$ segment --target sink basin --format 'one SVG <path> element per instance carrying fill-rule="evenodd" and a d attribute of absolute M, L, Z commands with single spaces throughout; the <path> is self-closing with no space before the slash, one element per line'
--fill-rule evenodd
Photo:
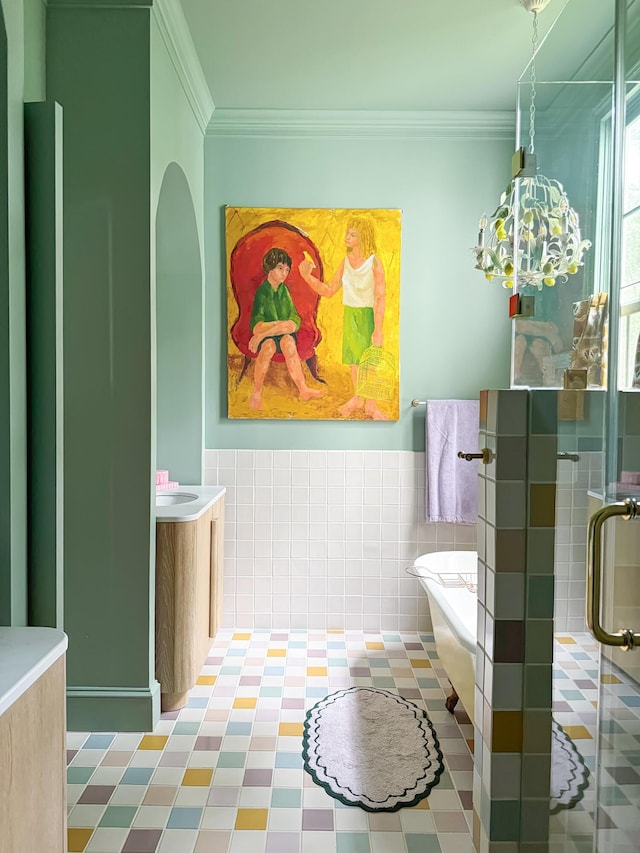
<path fill-rule="evenodd" d="M 164 506 L 188 503 L 198 499 L 198 495 L 192 493 L 178 492 L 171 493 L 156 494 L 156 506 Z"/>
<path fill-rule="evenodd" d="M 155 518 L 158 523 L 173 522 L 195 521 L 208 509 L 224 495 L 225 488 L 217 486 L 205 486 L 185 484 L 174 489 L 159 489 L 156 493 Z"/>

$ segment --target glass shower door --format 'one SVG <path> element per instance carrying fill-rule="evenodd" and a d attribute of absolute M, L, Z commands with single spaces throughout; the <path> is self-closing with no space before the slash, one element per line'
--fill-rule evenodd
<path fill-rule="evenodd" d="M 611 310 L 610 389 L 607 394 L 605 488 L 601 507 L 593 506 L 589 524 L 588 558 L 589 578 L 587 609 L 588 625 L 599 646 L 600 659 L 597 710 L 598 727 L 595 772 L 596 811 L 592 850 L 626 853 L 640 850 L 640 393 L 640 356 L 638 333 L 640 326 L 640 63 L 640 3 L 618 0 L 616 11 L 616 78 L 613 128 Z"/>
<path fill-rule="evenodd" d="M 549 836 L 551 853 L 638 853 L 640 845 L 640 633 L 640 488 L 629 482 L 611 483 L 609 488 L 599 488 L 598 454 L 585 453 L 569 463 L 567 456 L 558 461 L 558 488 L 556 586 L 575 587 L 563 610 L 562 588 L 556 600 L 556 632 L 554 637 L 553 684 L 552 763 Z M 587 517 L 585 550 L 588 569 L 587 583 L 561 579 L 572 572 L 572 564 L 562 561 L 582 554 L 581 530 Z M 629 399 L 621 392 L 619 409 L 623 454 Z M 581 595 L 586 595 L 585 610 L 580 616 L 565 615 L 579 610 L 576 605 Z M 563 545 L 568 528 L 573 542 Z M 586 610 L 586 625 L 581 624 Z"/>
<path fill-rule="evenodd" d="M 605 504 L 592 515 L 590 525 L 589 561 L 594 589 L 591 603 L 593 612 L 589 620 L 600 646 L 599 689 L 597 704 L 598 731 L 596 744 L 595 791 L 597 807 L 594 817 L 595 827 L 592 850 L 629 853 L 640 849 L 640 655 L 636 646 L 640 644 L 640 527 L 639 517 L 640 495 L 625 484 L 618 495 L 623 501 Z M 598 585 L 599 565 L 602 571 L 600 591 Z M 639 502 L 628 495 L 635 492 Z"/>
<path fill-rule="evenodd" d="M 640 397 L 636 383 L 637 336 L 640 304 L 640 2 L 616 0 L 615 74 L 612 145 L 612 194 L 609 385 L 606 395 L 605 441 L 605 473 L 601 506 L 596 498 L 592 501 L 587 548 L 588 554 L 587 622 L 599 648 L 599 671 L 597 709 L 597 731 L 594 776 L 596 806 L 591 850 L 629 853 L 640 850 Z"/>

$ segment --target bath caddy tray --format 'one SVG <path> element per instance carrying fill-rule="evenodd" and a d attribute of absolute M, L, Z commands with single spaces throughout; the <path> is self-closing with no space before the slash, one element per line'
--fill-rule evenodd
<path fill-rule="evenodd" d="M 435 572 L 425 567 L 413 564 L 404 569 L 408 574 L 418 578 L 428 578 L 447 588 L 458 588 L 465 587 L 473 593 L 477 593 L 477 573 L 464 573 L 442 570 Z"/>

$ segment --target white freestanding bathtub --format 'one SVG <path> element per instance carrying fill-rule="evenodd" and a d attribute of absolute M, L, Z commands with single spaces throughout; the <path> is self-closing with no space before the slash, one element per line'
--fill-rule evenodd
<path fill-rule="evenodd" d="M 428 596 L 437 653 L 444 667 L 453 689 L 452 695 L 447 699 L 446 706 L 452 712 L 459 697 L 472 722 L 474 713 L 477 601 L 476 585 L 477 575 L 477 551 L 441 551 L 418 557 L 408 571 L 418 577 Z"/>

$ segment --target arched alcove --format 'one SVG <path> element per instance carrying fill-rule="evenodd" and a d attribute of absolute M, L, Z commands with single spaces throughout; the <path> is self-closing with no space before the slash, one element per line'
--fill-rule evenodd
<path fill-rule="evenodd" d="M 200 484 L 202 468 L 202 372 L 203 368 L 202 311 L 202 269 L 196 218 L 191 194 L 185 174 L 178 164 L 171 163 L 164 174 L 156 215 L 156 311 L 157 333 L 157 468 L 168 469 L 170 478 L 184 484 Z"/>

